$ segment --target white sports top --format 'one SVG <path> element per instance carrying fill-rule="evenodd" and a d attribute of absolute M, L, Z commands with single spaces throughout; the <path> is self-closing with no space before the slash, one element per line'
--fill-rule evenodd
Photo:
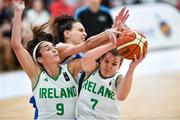
<path fill-rule="evenodd" d="M 60 66 L 61 70 L 61 71 L 57 77 L 56 78 L 52 78 L 44 71 L 41 72 L 39 76 L 37 85 L 33 91 L 34 96 L 36 101 L 36 103 L 38 110 L 38 120 L 53 119 L 74 119 L 75 117 L 76 111 L 75 113 L 76 105 L 76 101 L 78 96 L 77 91 L 78 85 L 75 80 L 71 74 L 68 69 L 67 64 L 65 65 Z"/>
<path fill-rule="evenodd" d="M 94 119 L 101 120 L 103 119 L 108 120 L 112 119 L 115 120 L 119 120 L 120 118 L 120 101 L 116 98 L 116 94 L 115 89 L 116 91 L 115 83 L 117 79 L 120 74 L 118 72 L 112 77 L 103 79 L 100 75 L 99 73 L 99 69 L 97 69 L 85 80 L 84 81 L 82 85 L 82 91 L 81 89 L 80 95 L 77 101 L 77 114 L 78 112 L 77 119 L 80 120 L 86 120 L 84 119 L 96 120 Z"/>

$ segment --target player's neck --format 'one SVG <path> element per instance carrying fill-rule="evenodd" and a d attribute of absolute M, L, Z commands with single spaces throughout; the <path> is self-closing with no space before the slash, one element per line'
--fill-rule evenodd
<path fill-rule="evenodd" d="M 45 68 L 46 73 L 53 78 L 57 77 L 58 76 L 60 72 L 60 68 L 59 65 L 52 65 L 48 66 L 44 66 Z"/>

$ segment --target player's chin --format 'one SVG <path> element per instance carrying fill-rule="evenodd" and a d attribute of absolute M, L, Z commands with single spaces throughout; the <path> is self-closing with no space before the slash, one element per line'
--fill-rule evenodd
<path fill-rule="evenodd" d="M 58 62 L 56 63 L 60 62 L 60 58 L 56 56 L 54 57 L 52 57 L 51 61 L 53 61 L 54 63 Z"/>
<path fill-rule="evenodd" d="M 108 70 L 104 69 L 103 71 L 104 75 L 109 76 L 113 73 L 112 72 Z"/>

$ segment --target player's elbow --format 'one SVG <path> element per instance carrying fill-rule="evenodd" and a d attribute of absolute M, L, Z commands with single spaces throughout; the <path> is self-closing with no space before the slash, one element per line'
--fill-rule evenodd
<path fill-rule="evenodd" d="M 118 95 L 117 98 L 118 100 L 123 101 L 127 98 L 127 95 Z"/>

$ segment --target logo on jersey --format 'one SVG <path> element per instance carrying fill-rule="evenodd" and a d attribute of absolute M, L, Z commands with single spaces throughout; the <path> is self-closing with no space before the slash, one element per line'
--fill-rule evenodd
<path fill-rule="evenodd" d="M 109 86 L 111 86 L 111 80 L 109 83 Z"/>
<path fill-rule="evenodd" d="M 70 79 L 66 72 L 63 72 L 64 77 L 66 81 L 70 81 Z"/>

